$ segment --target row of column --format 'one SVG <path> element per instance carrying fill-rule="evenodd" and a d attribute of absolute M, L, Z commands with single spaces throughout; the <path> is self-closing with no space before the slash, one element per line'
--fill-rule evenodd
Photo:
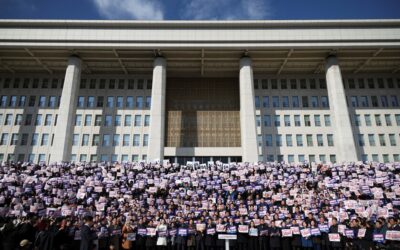
<path fill-rule="evenodd" d="M 338 162 L 345 161 L 357 161 L 357 153 L 348 110 L 346 102 L 346 97 L 340 69 L 336 56 L 329 56 L 326 61 L 325 69 L 326 75 L 327 89 L 330 103 L 330 107 L 333 117 L 333 133 L 335 137 Z M 75 56 L 71 56 L 68 61 L 59 110 L 57 125 L 55 131 L 55 143 L 50 152 L 51 157 L 50 162 L 66 161 L 70 161 L 74 119 L 76 110 L 75 105 L 78 92 L 81 73 L 81 60 Z M 246 56 L 240 59 L 239 83 L 240 99 L 240 114 L 241 136 L 242 158 L 244 162 L 256 162 L 259 158 L 256 127 L 252 61 L 250 57 Z M 152 87 L 152 94 L 150 116 L 149 140 L 147 160 L 163 160 L 164 156 L 166 89 L 166 59 L 162 57 L 156 57 L 154 61 Z"/>

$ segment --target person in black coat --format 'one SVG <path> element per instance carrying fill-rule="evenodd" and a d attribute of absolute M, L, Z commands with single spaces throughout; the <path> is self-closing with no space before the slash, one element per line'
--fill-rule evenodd
<path fill-rule="evenodd" d="M 238 232 L 237 241 L 237 249 L 240 250 L 247 250 L 248 238 L 248 233 L 244 233 Z M 239 222 L 238 227 L 241 225 L 245 225 L 243 217 L 240 217 L 240 218 Z"/>
<path fill-rule="evenodd" d="M 141 234 L 143 233 L 141 232 L 146 230 L 146 227 L 143 222 L 143 219 L 140 219 L 137 226 L 136 233 L 136 239 L 135 243 L 136 245 L 135 249 L 145 249 L 145 245 L 146 239 L 145 234 Z"/>
<path fill-rule="evenodd" d="M 208 219 L 207 222 L 205 233 L 205 246 L 207 250 L 214 250 L 215 248 L 215 243 L 216 245 L 215 239 L 216 235 L 215 230 L 215 225 L 213 224 L 211 219 Z"/>
<path fill-rule="evenodd" d="M 269 229 L 270 241 L 270 249 L 275 250 L 277 250 L 281 248 L 281 234 L 280 229 L 276 227 L 275 222 L 276 221 L 272 221 L 271 224 L 270 231 Z"/>
<path fill-rule="evenodd" d="M 332 218 L 332 224 L 329 229 L 329 233 L 337 233 L 335 234 L 339 233 L 338 228 L 337 220 L 336 218 Z M 330 242 L 331 248 L 334 249 L 340 249 L 342 248 L 342 244 L 341 243 L 343 242 Z"/>
<path fill-rule="evenodd" d="M 177 250 L 186 250 L 187 248 L 187 235 L 182 235 L 179 233 L 179 229 L 184 229 L 188 230 L 188 226 L 183 218 L 180 218 L 177 236 L 176 239 Z"/>
<path fill-rule="evenodd" d="M 260 220 L 260 225 L 258 226 L 259 234 L 260 234 L 259 239 L 259 250 L 265 250 L 269 249 L 269 242 L 268 231 L 269 227 L 268 226 L 263 219 Z"/>
<path fill-rule="evenodd" d="M 93 250 L 94 246 L 93 242 L 97 237 L 95 233 L 91 228 L 93 225 L 93 217 L 91 216 L 86 216 L 84 219 L 84 223 L 85 223 L 81 228 L 80 232 L 81 240 L 80 246 L 80 250 Z"/>

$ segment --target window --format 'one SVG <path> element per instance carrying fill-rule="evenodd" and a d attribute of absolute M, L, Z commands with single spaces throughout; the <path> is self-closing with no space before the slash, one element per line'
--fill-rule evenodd
<path fill-rule="evenodd" d="M 310 85 L 310 89 L 316 89 L 316 80 L 314 79 L 310 79 L 309 81 Z"/>
<path fill-rule="evenodd" d="M 49 134 L 46 133 L 42 134 L 41 145 L 41 146 L 45 146 L 48 145 Z"/>
<path fill-rule="evenodd" d="M 112 96 L 108 96 L 107 99 L 106 107 L 109 108 L 113 108 L 114 104 L 114 97 Z"/>
<path fill-rule="evenodd" d="M 14 133 L 13 133 L 11 137 L 11 141 L 10 145 L 17 145 L 18 143 L 18 134 Z"/>
<path fill-rule="evenodd" d="M 394 88 L 394 82 L 392 78 L 388 78 L 387 80 L 388 88 Z"/>
<path fill-rule="evenodd" d="M 289 163 L 293 163 L 294 161 L 294 155 L 288 155 L 288 161 Z"/>
<path fill-rule="evenodd" d="M 383 154 L 382 157 L 383 157 L 383 161 L 384 163 L 388 163 L 389 161 L 389 155 L 387 154 Z"/>
<path fill-rule="evenodd" d="M 315 155 L 309 155 L 309 162 L 311 163 L 316 161 Z"/>
<path fill-rule="evenodd" d="M 135 127 L 141 126 L 141 115 L 135 115 L 135 119 L 134 124 Z"/>
<path fill-rule="evenodd" d="M 101 126 L 102 122 L 102 115 L 95 115 L 95 124 L 93 125 L 97 126 Z"/>
<path fill-rule="evenodd" d="M 287 89 L 287 80 L 285 79 L 281 79 L 280 81 L 281 85 L 281 89 Z"/>
<path fill-rule="evenodd" d="M 29 100 L 28 106 L 30 107 L 34 107 L 36 102 L 36 96 L 31 96 L 30 95 Z"/>
<path fill-rule="evenodd" d="M 79 134 L 73 134 L 72 141 L 72 146 L 77 146 L 79 141 Z"/>
<path fill-rule="evenodd" d="M 92 141 L 92 146 L 99 146 L 100 144 L 100 135 L 98 134 L 93 134 Z"/>
<path fill-rule="evenodd" d="M 80 162 L 86 162 L 87 158 L 87 154 L 81 154 L 80 157 Z"/>
<path fill-rule="evenodd" d="M 8 133 L 3 133 L 1 137 L 0 144 L 1 145 L 7 145 L 8 137 Z"/>
<path fill-rule="evenodd" d="M 260 115 L 256 115 L 256 126 L 259 127 L 261 126 L 261 119 Z"/>
<path fill-rule="evenodd" d="M 360 126 L 361 124 L 361 119 L 360 115 L 356 114 L 354 116 L 354 122 L 355 126 Z"/>
<path fill-rule="evenodd" d="M 371 115 L 367 114 L 364 115 L 366 126 L 372 126 L 371 117 Z"/>
<path fill-rule="evenodd" d="M 90 79 L 89 89 L 90 88 L 91 89 L 95 89 L 96 87 L 96 79 Z"/>
<path fill-rule="evenodd" d="M 87 100 L 87 107 L 91 108 L 95 107 L 95 100 L 94 96 L 89 96 Z"/>
<path fill-rule="evenodd" d="M 396 139 L 395 138 L 395 134 L 389 134 L 390 147 L 391 146 L 397 146 Z"/>
<path fill-rule="evenodd" d="M 30 126 L 32 123 L 32 114 L 27 114 L 25 117 L 25 124 L 26 126 Z"/>
<path fill-rule="evenodd" d="M 319 96 L 312 96 L 311 99 L 311 104 L 313 108 L 315 108 L 319 106 L 318 97 Z"/>
<path fill-rule="evenodd" d="M 315 126 L 319 127 L 320 125 L 321 127 L 321 122 L 320 115 L 314 115 L 314 120 Z"/>
<path fill-rule="evenodd" d="M 272 103 L 273 107 L 279 107 L 279 96 L 273 96 L 272 99 Z"/>
<path fill-rule="evenodd" d="M 352 107 L 358 107 L 358 100 L 357 96 L 351 96 L 351 103 Z"/>
<path fill-rule="evenodd" d="M 283 96 L 282 99 L 282 107 L 286 107 L 285 108 L 289 107 L 289 97 L 287 96 Z"/>
<path fill-rule="evenodd" d="M 372 154 L 372 161 L 375 162 L 379 162 L 379 158 L 378 154 Z"/>
<path fill-rule="evenodd" d="M 335 163 L 336 163 L 336 155 L 332 154 L 331 156 L 330 154 L 330 162 Z"/>
<path fill-rule="evenodd" d="M 302 147 L 303 145 L 303 139 L 301 134 L 297 134 L 296 137 L 296 142 L 297 146 Z"/>
<path fill-rule="evenodd" d="M 124 126 L 126 127 L 130 127 L 132 122 L 131 119 L 131 115 L 125 115 L 124 122 Z"/>
<path fill-rule="evenodd" d="M 24 146 L 28 144 L 28 140 L 29 134 L 25 133 L 23 133 L 21 138 L 21 142 L 20 145 Z"/>
<path fill-rule="evenodd" d="M 134 79 L 129 79 L 128 82 L 128 89 L 134 89 Z"/>
<path fill-rule="evenodd" d="M 365 147 L 364 135 L 362 134 L 358 134 L 358 145 L 363 147 L 364 145 Z"/>
<path fill-rule="evenodd" d="M 134 134 L 133 137 L 133 146 L 140 146 L 140 135 L 138 134 Z"/>
<path fill-rule="evenodd" d="M 84 146 L 88 146 L 89 144 L 89 134 L 83 134 L 82 137 L 82 144 L 80 145 Z"/>
<path fill-rule="evenodd" d="M 293 146 L 292 139 L 292 135 L 291 134 L 287 134 L 286 137 L 286 146 L 291 147 Z"/>
<path fill-rule="evenodd" d="M 319 156 L 319 160 L 324 163 L 326 162 L 326 156 L 324 154 L 320 154 Z"/>
<path fill-rule="evenodd" d="M 147 89 L 151 90 L 152 88 L 152 79 L 148 79 L 147 82 Z"/>
<path fill-rule="evenodd" d="M 39 107 L 46 107 L 46 96 L 40 96 L 39 99 Z"/>
<path fill-rule="evenodd" d="M 379 134 L 378 138 L 379 137 L 380 146 L 386 146 L 386 142 L 385 139 L 384 134 Z"/>
<path fill-rule="evenodd" d="M 277 147 L 281 147 L 282 145 L 282 135 L 278 134 L 277 134 L 275 138 L 276 140 L 276 145 Z"/>
<path fill-rule="evenodd" d="M 150 108 L 151 106 L 151 96 L 146 96 L 146 101 L 145 106 L 146 108 Z"/>
<path fill-rule="evenodd" d="M 118 89 L 124 89 L 125 81 L 124 79 L 119 79 L 118 82 Z"/>
<path fill-rule="evenodd" d="M 266 127 L 270 127 L 271 125 L 271 116 L 269 115 L 264 115 L 264 126 Z M 399 116 L 400 118 L 400 115 Z M 400 123 L 400 120 L 399 121 Z"/>
<path fill-rule="evenodd" d="M 385 120 L 386 126 L 392 126 L 392 123 L 390 114 L 385 114 Z"/>
<path fill-rule="evenodd" d="M 143 146 L 148 146 L 148 138 L 149 138 L 148 134 L 144 134 L 143 137 Z"/>
<path fill-rule="evenodd" d="M 378 101 L 378 97 L 376 96 L 371 96 L 371 102 L 373 107 L 379 107 Z"/>
<path fill-rule="evenodd" d="M 382 107 L 388 107 L 389 105 L 388 104 L 388 100 L 387 96 L 381 96 L 381 99 Z"/>
<path fill-rule="evenodd" d="M 380 114 L 375 114 L 375 118 L 376 126 L 382 126 L 381 117 L 380 119 Z"/>
<path fill-rule="evenodd" d="M 265 137 L 265 146 L 267 147 L 271 147 L 272 145 L 272 135 L 270 134 L 266 134 Z"/>
<path fill-rule="evenodd" d="M 118 108 L 122 108 L 123 106 L 123 97 L 122 96 L 118 96 L 116 100 L 116 107 Z"/>
<path fill-rule="evenodd" d="M 277 79 L 271 79 L 271 89 L 278 89 Z"/>
<path fill-rule="evenodd" d="M 312 147 L 313 145 L 313 139 L 311 134 L 307 134 L 306 137 L 307 145 L 308 147 Z"/>
<path fill-rule="evenodd" d="M 330 147 L 334 146 L 333 135 L 334 134 L 327 134 L 328 147 L 329 146 Z"/>
<path fill-rule="evenodd" d="M 91 126 L 92 116 L 93 115 L 86 115 L 85 117 L 85 121 L 84 126 Z"/>
<path fill-rule="evenodd" d="M 399 107 L 399 104 L 397 96 L 393 95 L 391 95 L 391 103 L 392 107 Z"/>
<path fill-rule="evenodd" d="M 7 96 L 3 96 L 5 95 L 1 96 L 0 107 L 6 107 L 7 103 Z"/>
<path fill-rule="evenodd" d="M 378 78 L 377 80 L 378 86 L 378 88 L 382 89 L 386 86 L 384 86 L 384 82 L 382 78 Z"/>
<path fill-rule="evenodd" d="M 115 115 L 114 126 L 121 126 L 121 115 Z"/>
<path fill-rule="evenodd" d="M 133 108 L 134 106 L 134 100 L 132 96 L 128 96 L 126 99 L 126 107 L 129 108 Z"/>
<path fill-rule="evenodd" d="M 144 83 L 144 79 L 140 79 L 138 80 L 137 89 L 143 89 Z"/>
<path fill-rule="evenodd" d="M 368 134 L 369 145 L 372 146 L 376 146 L 374 135 L 375 134 Z"/>
<path fill-rule="evenodd" d="M 120 135 L 118 134 L 114 134 L 113 137 L 113 146 L 119 146 Z"/>
<path fill-rule="evenodd" d="M 275 127 L 279 127 L 280 125 L 280 115 L 274 115 L 274 123 Z"/>
<path fill-rule="evenodd" d="M 139 108 L 143 108 L 143 97 L 142 96 L 138 96 L 136 99 L 136 107 Z"/>
<path fill-rule="evenodd" d="M 298 155 L 298 158 L 299 162 L 304 162 L 305 160 L 305 156 L 302 154 Z"/>
<path fill-rule="evenodd" d="M 268 89 L 268 83 L 267 79 L 262 79 L 261 81 L 262 89 Z"/>
<path fill-rule="evenodd" d="M 296 127 L 300 127 L 301 125 L 300 119 L 300 115 L 294 115 L 294 123 Z"/>
<path fill-rule="evenodd" d="M 17 114 L 16 117 L 14 125 L 22 125 L 22 114 Z"/>
<path fill-rule="evenodd" d="M 308 96 L 302 96 L 302 106 L 305 107 L 309 107 L 308 98 Z"/>
<path fill-rule="evenodd" d="M 50 96 L 48 102 L 48 107 L 53 108 L 55 108 L 57 103 L 56 101 L 56 97 L 54 96 Z"/>
<path fill-rule="evenodd" d="M 144 125 L 145 127 L 149 126 L 150 122 L 150 115 L 145 115 Z"/>
<path fill-rule="evenodd" d="M 269 106 L 269 96 L 263 96 L 263 106 L 264 108 L 268 108 Z"/>
<path fill-rule="evenodd" d="M 300 79 L 300 88 L 303 89 L 307 89 L 307 84 L 306 79 Z"/>
<path fill-rule="evenodd" d="M 267 157 L 267 162 L 273 162 L 274 160 L 274 155 L 268 154 Z"/>
<path fill-rule="evenodd" d="M 297 80 L 295 79 L 290 79 L 290 83 L 291 89 L 297 89 Z"/>
<path fill-rule="evenodd" d="M 393 154 L 393 158 L 395 162 L 400 162 L 400 154 Z"/>
<path fill-rule="evenodd" d="M 17 96 L 11 96 L 10 99 L 9 106 L 12 107 L 16 107 L 17 103 Z"/>
<path fill-rule="evenodd" d="M 292 107 L 299 107 L 299 97 L 297 96 L 292 96 Z"/>
<path fill-rule="evenodd" d="M 29 88 L 30 80 L 29 78 L 25 78 L 23 84 L 23 88 L 26 88 L 24 89 Z"/>
<path fill-rule="evenodd" d="M 97 98 L 97 102 L 96 106 L 100 108 L 102 108 L 104 105 L 104 96 L 98 96 Z"/>
<path fill-rule="evenodd" d="M 348 79 L 348 85 L 349 89 L 355 89 L 355 84 L 354 79 Z"/>
<path fill-rule="evenodd" d="M 130 135 L 128 134 L 124 134 L 123 137 L 123 145 L 121 146 L 129 146 L 130 139 Z"/>
<path fill-rule="evenodd" d="M 84 106 L 84 97 L 83 96 L 79 96 L 78 98 L 77 107 L 83 108 Z"/>
<path fill-rule="evenodd" d="M 47 155 L 43 154 L 39 154 L 38 159 L 39 162 L 45 162 L 45 156 Z"/>
<path fill-rule="evenodd" d="M 373 78 L 369 78 L 368 80 L 367 78 L 368 88 L 372 89 L 376 88 L 375 87 L 374 79 Z"/>
<path fill-rule="evenodd" d="M 304 123 L 306 127 L 310 127 L 311 126 L 310 115 L 304 115 Z"/>
<path fill-rule="evenodd" d="M 46 114 L 45 119 L 45 124 L 43 125 L 47 126 L 51 126 L 52 116 L 51 114 Z"/>
<path fill-rule="evenodd" d="M 108 134 L 104 134 L 103 137 L 102 146 L 110 146 L 110 135 Z"/>
<path fill-rule="evenodd" d="M 255 96 L 255 108 L 258 109 L 260 108 L 260 101 L 259 96 Z"/>
<path fill-rule="evenodd" d="M 284 123 L 286 127 L 290 127 L 291 125 L 290 120 L 290 116 L 288 115 L 284 115 Z"/>
<path fill-rule="evenodd" d="M 82 120 L 82 115 L 78 114 L 77 116 L 76 114 L 75 121 L 75 126 L 81 126 Z"/>
<path fill-rule="evenodd" d="M 396 114 L 395 117 L 397 127 L 398 126 L 400 126 L 400 114 Z"/>
<path fill-rule="evenodd" d="M 38 137 L 39 137 L 38 133 L 34 133 L 32 136 L 31 145 L 33 146 L 37 145 L 38 141 Z"/>
<path fill-rule="evenodd" d="M 321 96 L 321 106 L 325 108 L 328 108 L 329 106 L 329 100 L 327 96 Z"/>
<path fill-rule="evenodd" d="M 368 101 L 368 97 L 366 96 L 361 96 L 360 99 L 361 107 L 368 107 L 369 106 Z"/>
<path fill-rule="evenodd" d="M 112 126 L 112 116 L 110 115 L 106 115 L 105 118 L 104 122 L 104 126 L 109 127 L 107 126 Z"/>
<path fill-rule="evenodd" d="M 260 147 L 262 147 L 262 135 L 257 135 L 257 145 Z"/>
<path fill-rule="evenodd" d="M 364 79 L 358 79 L 358 86 L 360 89 L 364 89 L 365 88 L 365 84 Z"/>
<path fill-rule="evenodd" d="M 40 126 L 42 122 L 42 115 L 40 114 L 38 114 L 36 115 L 35 126 Z"/>

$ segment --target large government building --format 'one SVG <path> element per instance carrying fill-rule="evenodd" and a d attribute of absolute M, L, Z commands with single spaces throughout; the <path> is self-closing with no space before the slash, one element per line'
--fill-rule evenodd
<path fill-rule="evenodd" d="M 175 162 L 220 160 L 224 162 L 286 161 L 335 162 L 363 160 L 386 162 L 400 160 L 400 20 L 272 21 L 108 21 L 0 20 L 0 161 L 133 161 L 165 159 Z"/>

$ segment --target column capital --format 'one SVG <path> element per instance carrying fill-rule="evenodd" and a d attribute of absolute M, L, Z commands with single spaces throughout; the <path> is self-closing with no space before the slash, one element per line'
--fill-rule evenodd
<path fill-rule="evenodd" d="M 165 57 L 161 56 L 158 56 L 154 58 L 154 62 L 153 64 L 154 68 L 156 66 L 164 66 L 166 65 L 166 61 L 167 61 Z"/>
<path fill-rule="evenodd" d="M 240 67 L 247 66 L 251 66 L 252 64 L 252 60 L 250 56 L 244 56 L 240 58 Z"/>
<path fill-rule="evenodd" d="M 75 65 L 79 67 L 80 65 L 82 60 L 81 59 L 78 55 L 74 54 L 72 54 L 68 59 L 68 65 Z"/>

